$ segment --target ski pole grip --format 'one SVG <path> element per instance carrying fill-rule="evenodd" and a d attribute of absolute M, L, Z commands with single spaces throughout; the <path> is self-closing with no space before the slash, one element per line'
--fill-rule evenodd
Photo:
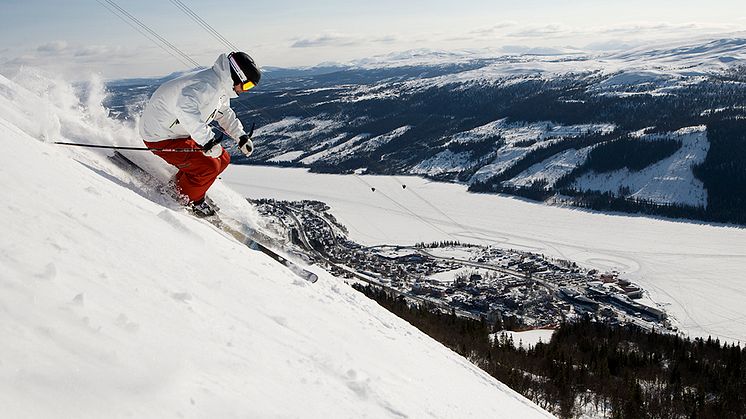
<path fill-rule="evenodd" d="M 211 140 L 204 144 L 202 148 L 202 150 L 206 151 L 211 149 L 212 147 L 221 142 L 222 142 L 223 136 L 224 136 L 222 132 L 213 137 Z"/>

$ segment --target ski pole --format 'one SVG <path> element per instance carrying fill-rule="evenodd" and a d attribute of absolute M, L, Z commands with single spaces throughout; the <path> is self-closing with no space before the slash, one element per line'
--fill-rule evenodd
<path fill-rule="evenodd" d="M 187 153 L 192 152 L 203 152 L 203 149 L 185 148 L 154 148 L 142 147 L 120 146 L 93 144 L 66 142 L 55 141 L 54 144 L 70 146 L 74 146 L 92 148 L 110 149 L 119 150 L 146 151 L 178 152 L 183 152 Z M 249 139 L 253 137 L 255 127 L 255 123 L 252 123 L 252 126 L 248 135 Z M 225 131 L 219 127 L 221 133 L 220 137 L 215 139 L 215 143 L 221 142 Z"/>
<path fill-rule="evenodd" d="M 203 152 L 203 149 L 187 148 L 158 148 L 138 147 L 120 146 L 116 146 L 93 144 L 76 143 L 68 142 L 61 142 L 55 141 L 54 144 L 70 146 L 75 146 L 91 148 L 98 148 L 120 150 L 147 151 L 179 152 Z"/>

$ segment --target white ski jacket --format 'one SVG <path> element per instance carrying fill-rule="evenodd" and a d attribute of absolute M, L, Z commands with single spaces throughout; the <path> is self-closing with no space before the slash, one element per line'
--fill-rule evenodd
<path fill-rule="evenodd" d="M 230 99 L 238 96 L 233 90 L 233 84 L 227 56 L 223 54 L 218 57 L 213 67 L 182 76 L 162 84 L 153 94 L 142 114 L 139 125 L 139 131 L 143 140 L 150 142 L 179 138 L 192 137 L 198 144 L 203 145 L 213 138 L 213 133 L 208 124 L 214 120 L 235 140 L 245 134 L 244 128 L 230 107 Z"/>

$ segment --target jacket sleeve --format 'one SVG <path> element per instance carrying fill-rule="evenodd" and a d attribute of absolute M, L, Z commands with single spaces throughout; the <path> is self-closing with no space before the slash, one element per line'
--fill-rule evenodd
<path fill-rule="evenodd" d="M 234 112 L 228 105 L 218 110 L 216 114 L 215 119 L 225 131 L 230 136 L 235 140 L 238 141 L 239 137 L 246 134 L 242 124 Z"/>
<path fill-rule="evenodd" d="M 177 101 L 175 113 L 181 126 L 190 134 L 191 138 L 200 145 L 204 145 L 213 138 L 213 133 L 207 122 L 203 120 L 200 110 L 201 99 L 210 93 L 203 90 L 207 87 L 204 84 L 200 85 L 194 85 L 186 86 L 182 91 Z"/>

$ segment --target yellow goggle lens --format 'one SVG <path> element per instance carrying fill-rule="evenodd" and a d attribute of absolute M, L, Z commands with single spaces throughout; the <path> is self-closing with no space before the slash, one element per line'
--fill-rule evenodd
<path fill-rule="evenodd" d="M 253 82 L 249 81 L 245 83 L 244 83 L 242 87 L 242 88 L 244 91 L 249 90 L 255 87 L 255 85 Z"/>

